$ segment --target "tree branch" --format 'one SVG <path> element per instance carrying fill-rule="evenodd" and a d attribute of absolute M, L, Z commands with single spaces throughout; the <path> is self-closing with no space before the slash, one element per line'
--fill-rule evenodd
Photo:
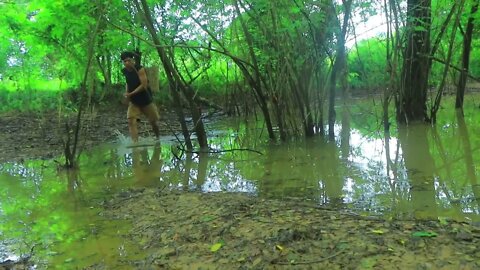
<path fill-rule="evenodd" d="M 227 56 L 235 60 L 243 63 L 247 65 L 251 66 L 251 64 L 245 60 L 233 55 L 227 51 L 222 51 L 214 48 L 208 47 L 200 46 L 178 45 L 180 44 L 172 45 L 156 45 L 151 42 L 128 29 L 122 28 L 122 27 L 115 24 L 108 20 L 107 19 L 108 24 L 121 31 L 129 34 L 135 37 L 144 42 L 148 45 L 152 47 L 173 48 L 197 49 L 203 49 L 219 53 L 220 54 Z"/>

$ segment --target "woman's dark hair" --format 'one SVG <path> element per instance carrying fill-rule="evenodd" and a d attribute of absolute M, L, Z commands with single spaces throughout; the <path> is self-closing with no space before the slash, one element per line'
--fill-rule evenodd
<path fill-rule="evenodd" d="M 122 52 L 120 56 L 121 60 L 123 60 L 127 58 L 134 58 L 135 56 L 135 54 L 134 53 L 129 51 L 124 51 L 126 52 Z"/>

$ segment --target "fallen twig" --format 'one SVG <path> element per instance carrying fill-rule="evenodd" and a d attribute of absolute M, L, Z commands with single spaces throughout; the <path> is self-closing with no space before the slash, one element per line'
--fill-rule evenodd
<path fill-rule="evenodd" d="M 227 152 L 242 151 L 248 151 L 253 152 L 258 154 L 263 155 L 263 153 L 259 151 L 253 149 L 243 148 L 235 148 L 223 150 L 214 150 L 214 149 L 195 151 L 191 150 L 187 150 L 178 146 L 177 148 L 182 151 L 184 152 L 197 154 L 206 153 L 212 153 L 214 154 Z"/>
<path fill-rule="evenodd" d="M 321 258 L 316 260 L 306 261 L 297 261 L 299 262 L 294 261 L 290 262 L 280 261 L 272 261 L 272 264 L 285 265 L 298 265 L 313 264 L 322 262 L 330 259 L 344 252 L 345 251 L 341 250 L 327 257 Z"/>

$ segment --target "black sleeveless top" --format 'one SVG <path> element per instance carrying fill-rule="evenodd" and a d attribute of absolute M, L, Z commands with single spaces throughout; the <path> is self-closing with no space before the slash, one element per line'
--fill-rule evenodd
<path fill-rule="evenodd" d="M 127 91 L 130 93 L 134 91 L 141 83 L 140 79 L 138 75 L 137 70 L 139 70 L 144 67 L 137 65 L 135 66 L 136 70 L 129 70 L 125 68 L 122 69 L 122 73 L 123 73 L 126 79 L 127 87 Z M 149 105 L 152 101 L 153 100 L 149 89 L 143 91 L 141 91 L 134 95 L 130 96 L 130 101 L 134 104 L 138 106 L 144 106 Z"/>

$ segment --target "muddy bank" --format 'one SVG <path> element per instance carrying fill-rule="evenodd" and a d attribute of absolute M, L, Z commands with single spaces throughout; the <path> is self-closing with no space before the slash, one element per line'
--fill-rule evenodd
<path fill-rule="evenodd" d="M 376 217 L 361 216 L 345 211 L 319 207 L 311 203 L 293 199 L 286 201 L 261 199 L 243 194 L 221 193 L 209 194 L 168 192 L 156 189 L 142 189 L 123 192 L 104 204 L 102 215 L 109 219 L 124 220 L 133 224 L 130 232 L 122 237 L 140 246 L 145 252 L 144 260 L 129 260 L 128 265 L 136 269 L 480 269 L 480 225 L 447 221 L 410 221 L 386 220 Z"/>
<path fill-rule="evenodd" d="M 65 124 L 68 122 L 70 126 L 75 126 L 75 114 L 70 114 L 68 118 L 60 117 L 56 111 L 39 114 L 29 113 L 6 113 L 1 115 L 0 120 L 0 137 L 2 141 L 1 149 L 0 162 L 21 162 L 28 159 L 49 159 L 61 157 L 63 153 L 63 142 L 66 137 L 66 129 Z M 126 107 L 122 106 L 111 106 L 107 109 L 104 108 L 91 110 L 85 113 L 82 118 L 82 122 L 81 139 L 79 145 L 80 149 L 88 149 L 105 142 L 112 142 L 117 139 L 116 130 L 128 136 L 128 129 L 126 117 Z M 173 112 L 164 108 L 160 108 L 161 119 L 160 124 L 162 134 L 171 134 L 171 128 L 175 129 L 177 125 L 175 119 Z M 139 128 L 140 136 L 148 136 L 150 131 L 149 126 L 145 122 L 139 124 Z"/>

